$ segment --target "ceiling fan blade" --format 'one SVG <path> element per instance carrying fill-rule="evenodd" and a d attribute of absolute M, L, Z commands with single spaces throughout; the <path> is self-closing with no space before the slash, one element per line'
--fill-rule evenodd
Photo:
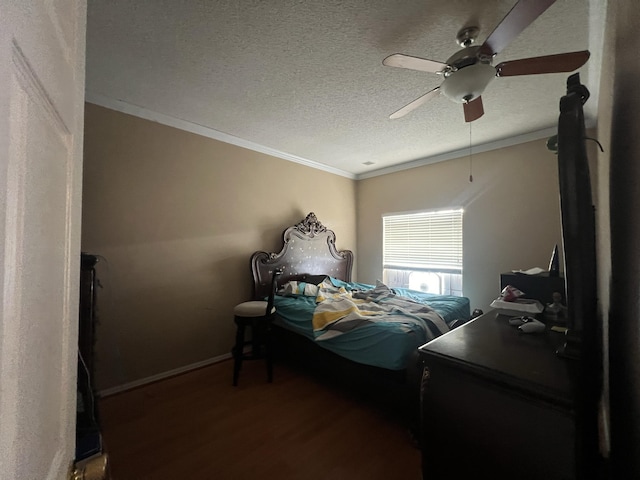
<path fill-rule="evenodd" d="M 590 57 L 590 51 L 579 51 L 575 52 L 537 57 L 504 62 L 496 66 L 496 76 L 500 77 L 561 72 L 571 72 L 583 66 Z"/>
<path fill-rule="evenodd" d="M 471 122 L 476 120 L 480 118 L 484 113 L 483 104 L 481 96 L 480 96 L 470 102 L 463 104 L 465 122 Z"/>
<path fill-rule="evenodd" d="M 443 71 L 448 65 L 444 63 L 412 56 L 396 53 L 398 54 L 393 54 L 387 57 L 382 61 L 383 65 L 427 72 L 436 73 Z"/>
<path fill-rule="evenodd" d="M 407 114 L 420 106 L 432 98 L 438 95 L 440 90 L 439 86 L 406 105 L 397 111 L 390 115 L 389 119 L 396 119 L 401 117 Z"/>
<path fill-rule="evenodd" d="M 515 5 L 487 38 L 481 47 L 481 52 L 488 55 L 494 55 L 500 52 L 528 26 L 539 16 L 551 6 L 557 0 L 520 0 Z"/>

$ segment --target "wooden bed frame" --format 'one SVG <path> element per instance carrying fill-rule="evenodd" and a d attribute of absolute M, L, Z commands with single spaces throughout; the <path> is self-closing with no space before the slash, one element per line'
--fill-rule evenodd
<path fill-rule="evenodd" d="M 269 292 L 269 285 L 274 269 L 282 269 L 283 273 L 278 277 L 278 284 L 281 285 L 291 280 L 303 280 L 310 276 L 321 275 L 328 275 L 346 281 L 351 281 L 351 272 L 353 264 L 353 253 L 349 250 L 337 251 L 335 244 L 335 234 L 319 222 L 313 212 L 307 215 L 305 219 L 297 224 L 289 227 L 283 232 L 283 247 L 279 253 L 255 252 L 251 258 L 251 266 L 254 284 L 253 294 L 256 299 L 265 297 Z"/>
<path fill-rule="evenodd" d="M 362 395 L 376 403 L 404 412 L 405 417 L 412 425 L 416 424 L 419 408 L 419 387 L 422 370 L 417 352 L 404 370 L 391 370 L 357 363 L 342 357 L 320 346 L 316 342 L 273 324 L 273 340 L 276 359 L 290 361 L 293 365 L 300 366 L 333 383 L 347 388 L 356 395 Z M 346 281 L 351 281 L 351 272 L 353 264 L 353 253 L 348 250 L 337 250 L 335 244 L 335 233 L 324 226 L 311 211 L 302 222 L 284 229 L 283 246 L 279 253 L 255 252 L 250 259 L 254 285 L 253 294 L 256 299 L 264 298 L 268 294 L 269 286 L 274 269 L 283 269 L 283 274 L 278 277 L 278 287 L 290 280 L 308 281 L 315 277 L 331 276 Z"/>

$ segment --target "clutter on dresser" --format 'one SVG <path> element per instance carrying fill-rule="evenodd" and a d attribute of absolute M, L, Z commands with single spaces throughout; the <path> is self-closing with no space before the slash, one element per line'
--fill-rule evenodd
<path fill-rule="evenodd" d="M 492 301 L 490 306 L 495 309 L 501 314 L 513 316 L 517 316 L 527 314 L 534 316 L 543 312 L 544 308 L 543 304 L 537 300 L 525 298 L 525 293 L 512 285 L 506 285 L 502 290 L 499 297 Z"/>
<path fill-rule="evenodd" d="M 500 274 L 500 288 L 503 289 L 508 285 L 520 290 L 524 294 L 519 298 L 524 299 L 537 300 L 543 307 L 545 319 L 556 322 L 565 322 L 567 315 L 567 309 L 565 289 L 565 278 L 561 271 L 556 275 L 549 271 L 542 271 L 534 274 L 530 274 L 512 271 Z M 530 272 L 535 269 L 529 269 Z"/>

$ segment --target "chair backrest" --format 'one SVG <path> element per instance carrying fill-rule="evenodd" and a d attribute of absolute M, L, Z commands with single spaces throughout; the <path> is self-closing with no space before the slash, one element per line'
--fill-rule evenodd
<path fill-rule="evenodd" d="M 277 277 L 283 273 L 284 269 L 280 268 L 276 268 L 278 269 L 274 269 L 272 276 L 271 281 L 267 302 L 267 306 L 265 314 L 268 318 L 270 316 L 273 308 L 275 293 L 277 289 Z"/>

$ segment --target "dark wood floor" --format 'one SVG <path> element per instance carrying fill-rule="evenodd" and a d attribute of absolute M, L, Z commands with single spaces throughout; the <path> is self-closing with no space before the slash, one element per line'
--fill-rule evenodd
<path fill-rule="evenodd" d="M 274 383 L 267 384 L 263 362 L 245 362 L 238 387 L 231 387 L 232 364 L 227 361 L 130 391 L 101 399 L 99 407 L 105 447 L 110 457 L 112 480 L 253 479 L 305 480 L 362 479 L 420 479 L 420 454 L 404 424 L 370 404 L 280 363 L 276 365 Z"/>

